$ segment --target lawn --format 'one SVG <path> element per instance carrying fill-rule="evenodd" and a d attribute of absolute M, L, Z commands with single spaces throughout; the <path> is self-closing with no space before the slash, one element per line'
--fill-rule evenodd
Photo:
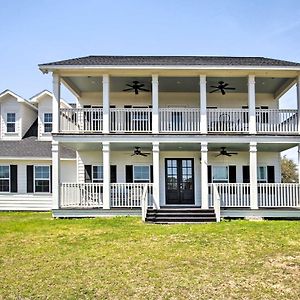
<path fill-rule="evenodd" d="M 188 225 L 159 225 L 143 224 L 139 218 L 127 217 L 104 219 L 76 219 L 54 220 L 49 213 L 0 213 L 0 299 L 225 299 L 300 299 L 300 221 L 265 221 L 261 222 L 239 221 L 224 222 L 216 224 Z"/>

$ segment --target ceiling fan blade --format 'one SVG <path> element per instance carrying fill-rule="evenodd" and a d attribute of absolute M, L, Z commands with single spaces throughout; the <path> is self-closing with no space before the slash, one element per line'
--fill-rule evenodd
<path fill-rule="evenodd" d="M 125 85 L 128 86 L 132 88 L 133 88 L 133 85 L 127 84 Z"/>
<path fill-rule="evenodd" d="M 215 90 L 208 92 L 211 93 L 218 92 L 219 90 L 220 89 L 215 89 Z"/>
<path fill-rule="evenodd" d="M 239 153 L 229 152 L 228 153 L 228 154 L 233 155 L 237 155 Z"/>
<path fill-rule="evenodd" d="M 138 84 L 138 86 L 137 84 L 138 88 L 142 87 L 146 84 Z"/>
<path fill-rule="evenodd" d="M 219 89 L 219 86 L 211 86 L 209 87 Z"/>
<path fill-rule="evenodd" d="M 150 90 L 143 88 L 139 88 L 139 90 L 149 92 Z"/>
<path fill-rule="evenodd" d="M 219 154 L 214 157 L 217 157 L 223 155 L 220 153 Z"/>
<path fill-rule="evenodd" d="M 224 95 L 226 94 L 224 90 L 222 89 L 220 89 L 223 96 Z"/>
<path fill-rule="evenodd" d="M 145 157 L 147 157 L 147 154 L 143 153 L 138 154 Z"/>
<path fill-rule="evenodd" d="M 233 156 L 229 153 L 224 154 L 229 157 Z"/>
<path fill-rule="evenodd" d="M 127 88 L 129 89 L 125 89 L 122 91 L 130 91 L 134 89 L 132 88 Z"/>
<path fill-rule="evenodd" d="M 137 154 L 134 153 L 130 156 L 135 156 Z"/>
<path fill-rule="evenodd" d="M 135 89 L 135 94 L 138 95 L 138 89 Z"/>
<path fill-rule="evenodd" d="M 224 89 L 226 87 L 230 84 L 227 83 L 226 82 L 223 86 Z"/>
<path fill-rule="evenodd" d="M 235 90 L 237 88 L 228 87 L 223 88 L 226 90 Z"/>

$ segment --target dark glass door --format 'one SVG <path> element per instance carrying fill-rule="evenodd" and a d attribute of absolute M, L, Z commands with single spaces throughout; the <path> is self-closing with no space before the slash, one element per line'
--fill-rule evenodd
<path fill-rule="evenodd" d="M 190 204 L 194 204 L 194 170 L 193 159 L 166 159 L 166 163 L 165 167 L 166 171 L 166 204 L 180 205 L 181 204 L 185 205 Z"/>

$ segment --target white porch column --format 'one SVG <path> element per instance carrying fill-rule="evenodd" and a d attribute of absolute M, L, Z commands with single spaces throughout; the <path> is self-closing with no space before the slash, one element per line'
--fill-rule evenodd
<path fill-rule="evenodd" d="M 153 148 L 152 150 L 153 162 L 153 208 L 155 209 L 159 209 L 160 207 L 160 196 L 159 198 L 160 192 L 160 170 L 159 163 L 160 165 L 159 158 L 159 142 L 153 142 L 152 144 Z"/>
<path fill-rule="evenodd" d="M 298 144 L 298 182 L 300 185 L 300 144 Z"/>
<path fill-rule="evenodd" d="M 207 132 L 207 107 L 206 88 L 206 75 L 200 75 L 200 129 L 201 133 L 206 134 Z"/>
<path fill-rule="evenodd" d="M 208 195 L 208 143 L 206 142 L 202 142 L 201 145 L 201 204 L 202 202 L 201 207 L 203 209 L 207 209 L 209 208 Z"/>
<path fill-rule="evenodd" d="M 103 133 L 109 133 L 110 131 L 110 101 L 109 97 L 110 85 L 109 76 L 108 74 L 104 74 L 103 77 L 103 119 Z"/>
<path fill-rule="evenodd" d="M 257 180 L 257 143 L 255 142 L 250 142 L 249 153 L 250 151 L 250 168 L 249 166 L 250 172 L 250 208 L 253 209 L 258 209 L 258 198 L 257 187 L 258 189 Z"/>
<path fill-rule="evenodd" d="M 297 105 L 298 115 L 297 113 L 298 117 L 298 132 L 300 135 L 300 74 L 297 78 Z"/>
<path fill-rule="evenodd" d="M 159 86 L 158 79 L 158 75 L 152 75 L 152 133 L 156 134 L 159 133 L 159 106 L 158 102 L 159 100 L 159 93 L 158 84 Z"/>
<path fill-rule="evenodd" d="M 249 75 L 248 78 L 248 103 L 249 121 L 249 133 L 252 134 L 256 134 L 256 116 L 255 105 L 255 76 L 253 75 Z"/>
<path fill-rule="evenodd" d="M 60 192 L 61 188 L 60 187 L 60 146 L 58 142 L 56 141 L 52 141 L 52 183 L 51 181 L 52 189 L 52 209 L 59 209 L 60 205 L 60 196 L 61 196 Z"/>
<path fill-rule="evenodd" d="M 53 90 L 52 109 L 52 132 L 54 133 L 58 133 L 60 128 L 60 83 L 60 77 L 58 74 L 54 73 L 53 74 Z"/>
<path fill-rule="evenodd" d="M 110 209 L 110 200 L 111 196 L 110 185 L 110 143 L 108 142 L 103 142 L 102 144 L 103 164 L 103 209 Z"/>

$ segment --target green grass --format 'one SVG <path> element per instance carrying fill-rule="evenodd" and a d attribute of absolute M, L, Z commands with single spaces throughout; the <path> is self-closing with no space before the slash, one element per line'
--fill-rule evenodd
<path fill-rule="evenodd" d="M 143 224 L 139 218 L 79 219 L 54 220 L 49 213 L 0 213 L 0 299 L 299 299 L 300 291 L 300 222 L 276 221 L 265 221 L 261 222 L 239 221 L 223 222 L 218 224 L 188 225 L 157 225 Z"/>

